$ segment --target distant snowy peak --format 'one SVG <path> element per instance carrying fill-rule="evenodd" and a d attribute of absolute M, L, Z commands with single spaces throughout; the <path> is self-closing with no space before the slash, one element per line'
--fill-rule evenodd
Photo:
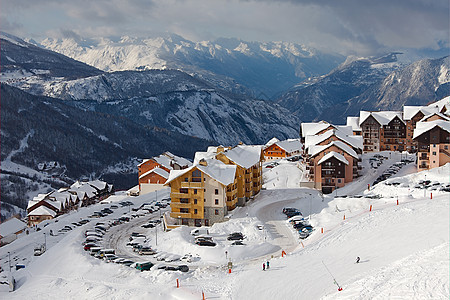
<path fill-rule="evenodd" d="M 6 40 L 11 43 L 17 45 L 21 47 L 25 47 L 26 48 L 28 47 L 28 43 L 21 39 L 17 37 L 4 32 L 0 31 L 0 39 L 2 39 Z"/>

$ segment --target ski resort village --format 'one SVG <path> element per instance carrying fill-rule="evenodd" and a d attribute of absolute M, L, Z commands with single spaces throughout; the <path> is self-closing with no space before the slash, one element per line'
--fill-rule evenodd
<path fill-rule="evenodd" d="M 193 157 L 182 157 L 169 148 L 155 156 L 142 158 L 133 165 L 136 171 L 135 184 L 127 189 L 119 189 L 105 178 L 81 179 L 67 186 L 36 193 L 28 202 L 26 217 L 11 217 L 0 224 L 1 247 L 0 256 L 0 299 L 329 299 L 449 299 L 450 96 L 424 106 L 405 106 L 399 111 L 362 111 L 337 125 L 324 121 L 299 123 L 297 135 L 286 138 L 267 136 L 264 146 L 240 142 L 232 145 L 211 145 L 197 151 Z M 26 167 L 14 164 L 20 172 L 31 172 Z M 18 152 L 29 146 L 25 137 Z M 15 164 L 9 159 L 1 163 Z"/>

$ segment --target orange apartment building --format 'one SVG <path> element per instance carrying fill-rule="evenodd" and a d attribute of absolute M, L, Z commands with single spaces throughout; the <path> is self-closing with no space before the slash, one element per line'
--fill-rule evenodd
<path fill-rule="evenodd" d="M 430 169 L 442 166 L 449 162 L 450 162 L 450 122 L 443 120 L 436 120 L 434 121 L 417 123 L 413 138 L 417 143 L 417 167 L 419 171 Z"/>
<path fill-rule="evenodd" d="M 264 156 L 266 161 L 269 161 L 289 157 L 300 154 L 302 149 L 302 145 L 299 139 L 287 139 L 289 140 L 279 141 L 265 147 L 263 151 Z"/>

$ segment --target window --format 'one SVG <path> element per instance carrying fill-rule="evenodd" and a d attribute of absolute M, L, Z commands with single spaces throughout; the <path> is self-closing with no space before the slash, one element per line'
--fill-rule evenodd
<path fill-rule="evenodd" d="M 434 151 L 433 150 L 432 155 L 436 155 L 436 152 Z"/>
<path fill-rule="evenodd" d="M 217 199 L 215 199 L 215 205 L 219 205 L 219 200 Z"/>
<path fill-rule="evenodd" d="M 201 172 L 198 170 L 194 170 L 192 173 L 192 182 L 201 182 Z"/>
<path fill-rule="evenodd" d="M 198 210 L 196 209 L 194 209 L 194 214 L 197 214 L 198 212 Z"/>
<path fill-rule="evenodd" d="M 186 188 L 180 188 L 179 191 L 181 193 L 187 194 L 188 193 L 188 189 Z"/>
<path fill-rule="evenodd" d="M 219 215 L 219 210 L 217 209 L 215 209 L 215 215 Z"/>
<path fill-rule="evenodd" d="M 448 150 L 448 146 L 446 144 L 444 147 L 445 150 Z"/>
<path fill-rule="evenodd" d="M 187 198 L 180 198 L 180 203 L 188 204 L 189 203 L 189 199 Z"/>
<path fill-rule="evenodd" d="M 194 204 L 197 204 L 197 199 L 194 199 Z"/>
<path fill-rule="evenodd" d="M 218 195 L 219 194 L 219 190 L 217 189 L 215 189 L 215 194 Z"/>
<path fill-rule="evenodd" d="M 189 209 L 187 208 L 180 208 L 180 213 L 189 213 Z"/>
<path fill-rule="evenodd" d="M 337 182 L 340 183 L 341 183 L 341 179 L 338 179 Z"/>
<path fill-rule="evenodd" d="M 197 189 L 194 189 L 194 194 L 197 194 Z"/>
<path fill-rule="evenodd" d="M 185 177 L 184 180 L 186 182 L 188 182 L 188 177 Z"/>

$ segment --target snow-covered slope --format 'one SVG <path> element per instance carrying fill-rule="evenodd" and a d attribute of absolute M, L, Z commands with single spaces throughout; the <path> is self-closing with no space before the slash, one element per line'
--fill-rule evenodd
<path fill-rule="evenodd" d="M 262 93 L 271 97 L 276 93 L 288 88 L 296 82 L 308 77 L 326 73 L 343 61 L 342 56 L 325 54 L 307 46 L 284 42 L 247 42 L 235 39 L 220 39 L 213 41 L 192 42 L 174 34 L 147 38 L 123 37 L 118 40 L 105 39 L 93 40 L 87 40 L 70 38 L 64 39 L 45 39 L 41 44 L 48 49 L 52 50 L 106 71 L 140 70 L 159 69 L 180 69 L 192 75 L 197 76 L 219 87 L 235 92 L 252 92 L 257 96 Z"/>
<path fill-rule="evenodd" d="M 43 229 L 4 247 L 1 257 L 2 267 L 7 269 L 9 251 L 14 262 L 24 262 L 27 268 L 12 272 L 19 284 L 16 292 L 0 292 L 9 299 L 21 299 L 25 297 L 50 298 L 101 298 L 201 299 L 202 291 L 207 299 L 431 299 L 449 299 L 449 192 L 433 191 L 433 199 L 429 199 L 431 188 L 423 189 L 414 187 L 424 178 L 449 186 L 450 165 L 416 174 L 411 164 L 388 180 L 401 182 L 402 187 L 380 183 L 367 192 L 362 181 L 346 185 L 347 197 L 322 196 L 317 191 L 298 187 L 296 183 L 284 181 L 287 177 L 301 178 L 301 170 L 293 163 L 283 161 L 273 169 L 264 169 L 264 177 L 272 183 L 245 207 L 236 209 L 227 223 L 216 224 L 209 229 L 209 233 L 219 244 L 213 248 L 193 245 L 189 227 L 182 227 L 167 233 L 158 230 L 158 247 L 154 228 L 145 230 L 138 226 L 156 215 L 138 218 L 129 223 L 111 228 L 102 242 L 106 246 L 111 245 L 109 237 L 116 236 L 111 242 L 116 245 L 127 242 L 130 232 L 141 231 L 148 237 L 150 245 L 162 253 L 183 255 L 189 252 L 200 259 L 188 264 L 191 270 L 187 273 L 162 271 L 153 268 L 148 272 L 142 272 L 116 264 L 103 262 L 91 257 L 82 250 L 83 232 L 94 224 L 88 224 L 68 232 L 46 237 L 50 249 L 40 257 L 32 257 L 33 244 L 43 242 L 43 232 L 59 229 L 99 209 L 101 205 L 81 209 L 76 213 L 60 217 L 58 223 L 52 221 Z M 306 240 L 298 240 L 281 211 L 286 206 L 299 208 L 316 229 Z M 401 157 L 394 154 L 383 162 L 379 169 L 364 168 L 361 179 L 370 182 Z M 236 230 L 243 231 L 247 236 L 243 246 L 231 246 L 225 235 Z M 155 200 L 155 193 L 128 199 L 137 205 Z M 110 218 L 115 218 L 128 210 L 120 207 Z M 270 268 L 262 272 L 262 263 L 270 260 Z M 232 273 L 226 268 L 228 259 L 233 262 Z M 155 257 L 150 256 L 139 259 L 157 262 Z M 117 195 L 112 201 L 120 201 L 126 196 Z M 258 223 L 264 225 L 264 231 L 256 228 Z M 281 258 L 281 250 L 286 250 L 287 255 Z M 361 258 L 360 264 L 354 263 L 357 256 Z M 367 168 L 366 160 L 369 156 L 363 157 L 363 163 Z M 186 262 L 172 262 L 171 264 L 186 264 Z M 167 190 L 158 196 L 166 197 Z M 175 287 L 178 278 L 181 288 Z M 343 288 L 339 292 L 337 284 Z M 4 281 L 7 275 L 2 272 Z"/>

